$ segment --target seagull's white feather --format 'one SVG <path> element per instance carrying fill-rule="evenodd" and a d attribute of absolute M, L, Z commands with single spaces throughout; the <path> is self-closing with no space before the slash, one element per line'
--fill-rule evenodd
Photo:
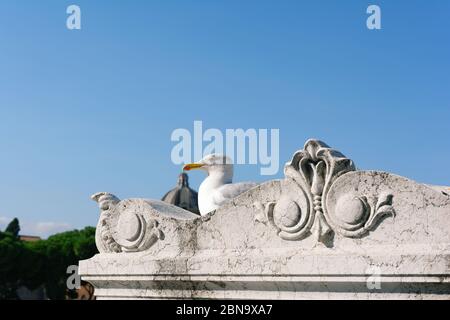
<path fill-rule="evenodd" d="M 232 199 L 258 185 L 253 182 L 242 182 L 240 183 L 232 183 L 223 185 L 215 190 L 213 193 L 213 200 L 215 205 L 220 206 L 229 200 Z"/>
<path fill-rule="evenodd" d="M 198 203 L 201 216 L 215 210 L 225 203 L 225 202 L 234 198 L 240 194 L 256 186 L 256 183 L 250 182 L 232 183 L 233 173 L 233 165 L 231 159 L 222 155 L 212 154 L 205 157 L 197 163 L 185 165 L 185 170 L 198 169 L 205 170 L 208 174 L 207 178 L 200 184 L 198 195 Z"/>

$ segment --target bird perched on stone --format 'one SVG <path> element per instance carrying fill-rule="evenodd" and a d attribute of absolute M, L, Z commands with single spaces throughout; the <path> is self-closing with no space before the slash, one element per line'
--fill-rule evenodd
<path fill-rule="evenodd" d="M 200 161 L 195 163 L 187 164 L 183 167 L 184 171 L 199 169 L 206 171 L 208 175 L 206 179 L 201 184 L 199 188 L 198 198 L 198 202 L 200 213 L 203 216 L 216 209 L 226 202 L 234 198 L 240 194 L 256 186 L 257 184 L 253 182 L 249 182 L 233 183 L 233 164 L 230 158 L 223 155 L 211 154 L 206 156 Z"/>

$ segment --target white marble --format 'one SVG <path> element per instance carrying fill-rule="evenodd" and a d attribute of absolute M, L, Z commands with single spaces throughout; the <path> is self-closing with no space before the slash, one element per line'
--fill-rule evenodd
<path fill-rule="evenodd" d="M 97 243 L 100 253 L 91 259 L 80 262 L 80 273 L 83 279 L 94 284 L 98 299 L 227 298 L 286 299 L 450 299 L 450 197 L 443 189 L 424 185 L 390 173 L 371 171 L 357 171 L 352 161 L 319 141 L 311 140 L 285 166 L 286 179 L 269 181 L 240 195 L 204 217 L 199 217 L 184 210 L 155 200 L 135 199 L 120 200 L 108 193 L 100 193 L 93 196 L 102 210 L 97 230 Z"/>

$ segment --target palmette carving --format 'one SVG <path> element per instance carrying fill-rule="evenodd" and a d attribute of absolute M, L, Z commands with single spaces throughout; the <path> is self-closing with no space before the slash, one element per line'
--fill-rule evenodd
<path fill-rule="evenodd" d="M 335 232 L 347 237 L 359 237 L 372 230 L 383 217 L 395 214 L 392 204 L 392 195 L 384 193 L 370 201 L 367 196 L 359 196 L 355 193 L 346 193 L 337 198 L 328 199 L 328 192 L 339 177 L 349 172 L 356 170 L 353 162 L 338 151 L 332 149 L 323 142 L 316 140 L 308 140 L 305 145 L 304 149 L 295 153 L 292 160 L 285 167 L 285 174 L 287 179 L 292 179 L 296 183 L 301 200 L 282 195 L 276 202 L 270 202 L 265 205 L 265 214 L 268 220 L 276 229 L 280 238 L 287 240 L 300 240 L 312 234 L 318 241 L 328 244 Z"/>

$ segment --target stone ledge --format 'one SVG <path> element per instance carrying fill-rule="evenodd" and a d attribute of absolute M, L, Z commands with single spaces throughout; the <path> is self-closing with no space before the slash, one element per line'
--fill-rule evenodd
<path fill-rule="evenodd" d="M 413 276 L 405 277 L 400 276 L 394 277 L 381 276 L 381 289 L 369 289 L 367 285 L 367 276 L 332 276 L 254 276 L 250 277 L 230 276 L 226 277 L 206 276 L 170 276 L 149 278 L 129 276 L 119 277 L 86 277 L 86 281 L 93 283 L 98 287 L 96 294 L 98 299 L 109 298 L 174 299 L 304 299 L 413 299 L 448 299 L 450 292 L 449 283 L 444 281 L 442 277 L 433 277 Z"/>

